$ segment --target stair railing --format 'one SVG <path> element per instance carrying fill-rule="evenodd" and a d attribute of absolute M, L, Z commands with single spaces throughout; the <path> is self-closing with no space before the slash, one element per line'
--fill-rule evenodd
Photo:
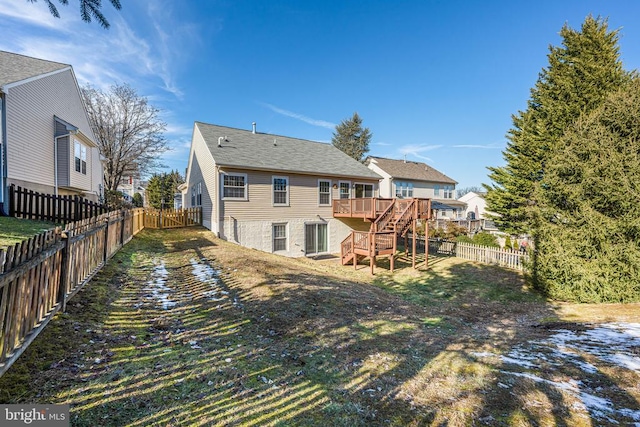
<path fill-rule="evenodd" d="M 395 205 L 396 204 L 392 203 L 384 210 L 372 225 L 372 232 L 379 232 L 383 231 L 386 227 L 392 220 L 394 217 L 395 209 Z"/>

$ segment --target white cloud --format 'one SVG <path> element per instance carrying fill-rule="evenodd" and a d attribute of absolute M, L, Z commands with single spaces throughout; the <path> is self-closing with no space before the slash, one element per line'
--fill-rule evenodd
<path fill-rule="evenodd" d="M 301 114 L 282 109 L 273 105 L 266 103 L 260 103 L 264 106 L 275 112 L 284 116 L 293 118 L 314 126 L 323 127 L 328 129 L 335 130 L 336 124 L 327 121 L 310 118 Z"/>
<path fill-rule="evenodd" d="M 454 148 L 477 149 L 501 149 L 503 145 L 502 143 L 491 143 L 489 144 L 461 144 L 451 146 Z"/>
<path fill-rule="evenodd" d="M 406 145 L 399 148 L 400 154 L 405 155 L 411 155 L 417 158 L 422 159 L 426 161 L 433 162 L 431 158 L 421 154 L 431 151 L 436 150 L 442 147 L 442 145 L 427 145 L 409 144 L 411 145 Z"/>
<path fill-rule="evenodd" d="M 69 12 L 69 7 L 54 2 L 61 18 L 56 18 L 52 16 L 46 3 L 43 1 L 32 3 L 25 0 L 0 0 L 0 16 L 16 21 L 43 28 L 54 29 L 57 31 L 71 32 L 68 21 L 79 21 L 79 17 L 74 19 Z"/>

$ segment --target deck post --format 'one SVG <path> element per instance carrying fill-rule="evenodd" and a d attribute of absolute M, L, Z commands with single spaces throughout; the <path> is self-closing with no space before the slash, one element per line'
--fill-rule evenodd
<path fill-rule="evenodd" d="M 373 276 L 374 272 L 376 258 L 375 253 L 375 234 L 370 232 L 369 235 L 369 251 L 370 263 L 371 273 Z"/>
<path fill-rule="evenodd" d="M 355 251 L 355 244 L 354 231 L 352 231 L 351 234 L 351 244 L 353 256 L 353 262 L 354 270 L 357 270 L 357 255 Z"/>
<path fill-rule="evenodd" d="M 427 217 L 425 220 L 425 267 L 428 268 L 428 260 L 429 230 L 429 220 L 431 220 L 431 199 L 428 200 L 427 209 Z"/>

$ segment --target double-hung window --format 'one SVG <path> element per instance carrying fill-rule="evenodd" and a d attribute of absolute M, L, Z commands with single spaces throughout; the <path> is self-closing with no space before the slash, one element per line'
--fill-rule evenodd
<path fill-rule="evenodd" d="M 273 244 L 273 252 L 283 251 L 287 250 L 287 223 L 282 223 L 280 224 L 273 224 L 272 228 Z"/>
<path fill-rule="evenodd" d="M 322 179 L 318 181 L 319 201 L 319 206 L 326 206 L 331 204 L 331 180 L 322 180 Z"/>
<path fill-rule="evenodd" d="M 350 197 L 350 191 L 351 183 L 349 182 L 341 182 L 340 181 L 339 186 L 340 199 L 349 199 Z"/>
<path fill-rule="evenodd" d="M 202 182 L 199 182 L 193 186 L 192 189 L 192 206 L 201 206 L 202 204 Z"/>
<path fill-rule="evenodd" d="M 396 185 L 396 197 L 411 198 L 413 197 L 413 183 L 403 182 L 397 182 Z"/>
<path fill-rule="evenodd" d="M 439 195 L 440 197 L 440 187 L 437 183 L 435 186 L 434 184 L 434 196 L 438 197 Z"/>
<path fill-rule="evenodd" d="M 74 153 L 75 167 L 75 171 L 85 175 L 87 174 L 87 147 L 83 144 L 78 141 L 74 141 Z"/>
<path fill-rule="evenodd" d="M 450 185 L 445 185 L 443 189 L 443 197 L 445 198 L 452 199 L 453 197 L 454 187 Z"/>
<path fill-rule="evenodd" d="M 223 199 L 236 199 L 247 200 L 247 174 L 223 174 Z"/>
<path fill-rule="evenodd" d="M 289 206 L 289 183 L 288 177 L 274 176 L 272 177 L 273 191 L 273 206 Z"/>

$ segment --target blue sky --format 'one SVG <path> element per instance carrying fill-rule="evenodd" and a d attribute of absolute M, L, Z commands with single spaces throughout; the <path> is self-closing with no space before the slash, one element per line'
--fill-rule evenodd
<path fill-rule="evenodd" d="M 503 165 L 502 151 L 506 145 L 505 134 L 511 126 L 511 115 L 524 107 L 540 70 L 547 65 L 548 46 L 560 44 L 559 31 L 565 23 L 577 29 L 588 14 L 608 17 L 610 29 L 620 29 L 621 56 L 627 70 L 640 67 L 640 2 L 630 0 L 480 1 L 431 0 L 405 1 L 253 1 L 231 0 L 217 1 L 123 0 L 120 13 L 104 0 L 103 12 L 112 25 L 109 30 L 80 21 L 77 0 L 59 6 L 61 19 L 52 18 L 44 1 L 0 0 L 0 49 L 72 65 L 80 83 L 107 89 L 113 83 L 128 83 L 162 111 L 171 150 L 162 157 L 167 167 L 185 171 L 194 120 L 246 129 L 255 121 L 259 131 L 329 143 L 335 125 L 357 111 L 373 134 L 369 155 L 423 161 L 458 181 L 458 188 L 488 183 L 486 167 Z"/>

